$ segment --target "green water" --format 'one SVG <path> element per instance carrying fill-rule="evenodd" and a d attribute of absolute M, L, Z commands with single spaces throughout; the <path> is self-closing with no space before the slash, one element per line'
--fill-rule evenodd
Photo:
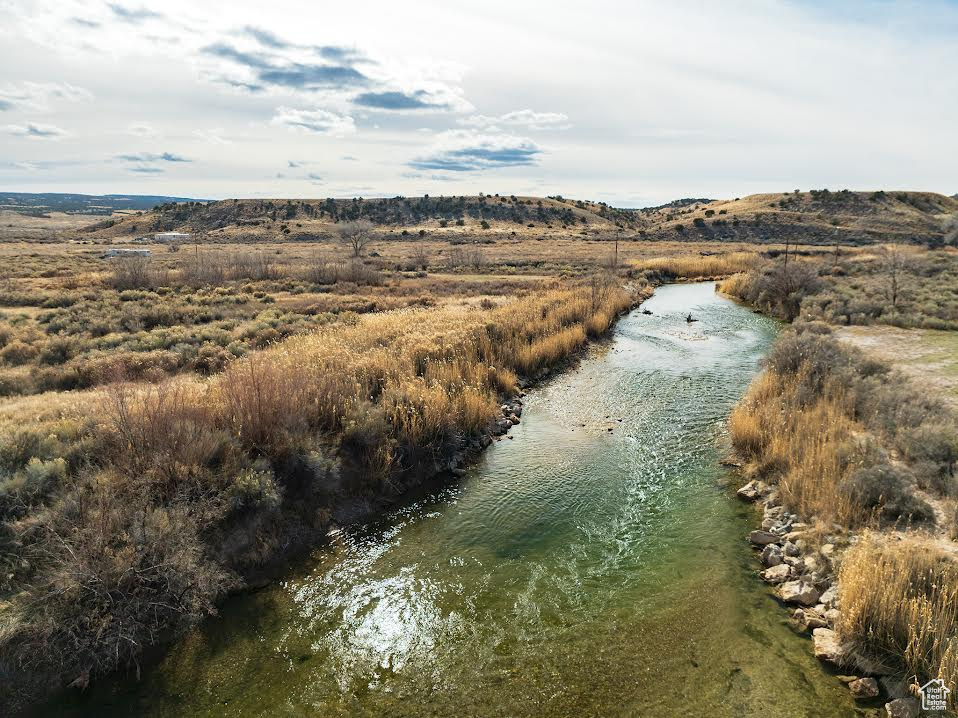
<path fill-rule="evenodd" d="M 785 614 L 754 574 L 754 559 L 742 538 L 755 518 L 724 489 L 715 443 L 724 418 L 746 387 L 777 330 L 775 323 L 716 295 L 712 284 L 663 286 L 646 304 L 653 316 L 634 312 L 619 322 L 610 341 L 594 348 L 580 365 L 527 396 L 522 423 L 489 449 L 463 480 L 396 511 L 373 525 L 341 530 L 297 572 L 268 589 L 231 600 L 217 616 L 185 639 L 140 679 L 101 686 L 78 702 L 57 706 L 57 715 L 222 716 L 741 716 L 826 718 L 858 715 L 845 689 L 817 665 L 807 641 L 785 627 Z M 690 325 L 683 320 L 689 310 L 700 321 Z"/>

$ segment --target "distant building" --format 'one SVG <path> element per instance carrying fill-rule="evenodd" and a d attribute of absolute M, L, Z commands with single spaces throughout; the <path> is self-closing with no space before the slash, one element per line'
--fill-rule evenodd
<path fill-rule="evenodd" d="M 185 242 L 190 240 L 191 235 L 187 233 L 173 232 L 154 233 L 154 241 L 166 243 L 175 242 Z"/>
<path fill-rule="evenodd" d="M 107 250 L 102 256 L 104 258 L 129 257 L 147 257 L 151 256 L 151 251 L 147 249 L 117 248 L 112 248 Z"/>

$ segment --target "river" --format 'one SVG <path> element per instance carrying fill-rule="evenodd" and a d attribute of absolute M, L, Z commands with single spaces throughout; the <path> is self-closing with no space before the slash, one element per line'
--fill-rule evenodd
<path fill-rule="evenodd" d="M 581 363 L 528 394 L 521 424 L 488 449 L 464 479 L 408 503 L 373 524 L 342 529 L 293 574 L 264 590 L 230 599 L 218 615 L 181 641 L 140 679 L 103 684 L 83 698 L 57 707 L 57 715 L 220 716 L 661 716 L 829 718 L 859 715 L 845 688 L 817 664 L 807 640 L 789 631 L 784 612 L 755 574 L 754 558 L 743 537 L 756 519 L 724 485 L 717 446 L 729 409 L 740 398 L 777 331 L 776 323 L 715 294 L 713 283 L 664 286 L 644 305 L 652 314 L 635 311 L 619 321 L 610 339 L 592 346 Z M 684 322 L 689 310 L 698 322 Z"/>

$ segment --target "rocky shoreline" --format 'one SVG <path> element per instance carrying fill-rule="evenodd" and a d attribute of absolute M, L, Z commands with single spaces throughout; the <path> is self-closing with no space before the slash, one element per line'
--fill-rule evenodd
<path fill-rule="evenodd" d="M 858 541 L 858 537 L 836 523 L 826 530 L 813 520 L 807 524 L 783 505 L 777 489 L 760 480 L 751 480 L 736 491 L 737 497 L 760 507 L 763 513 L 761 527 L 750 532 L 747 537 L 749 543 L 758 553 L 762 567 L 759 574 L 764 581 L 774 587 L 777 599 L 792 611 L 789 624 L 797 632 L 811 637 L 815 657 L 838 673 L 836 678 L 846 684 L 856 699 L 869 704 L 885 697 L 884 707 L 886 718 L 917 718 L 920 714 L 920 705 L 896 670 L 863 654 L 858 646 L 842 640 L 836 629 L 841 613 L 838 571 L 843 551 Z"/>

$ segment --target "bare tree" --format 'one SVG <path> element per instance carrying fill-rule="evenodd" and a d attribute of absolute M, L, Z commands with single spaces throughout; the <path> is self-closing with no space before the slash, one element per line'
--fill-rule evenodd
<path fill-rule="evenodd" d="M 350 248 L 353 257 L 360 257 L 367 246 L 373 241 L 372 232 L 373 224 L 366 220 L 355 220 L 341 223 L 337 226 L 336 230 L 341 242 Z"/>
<path fill-rule="evenodd" d="M 419 243 L 415 248 L 412 255 L 412 262 L 415 268 L 425 270 L 428 268 L 429 260 L 429 254 L 425 246 Z"/>
<path fill-rule="evenodd" d="M 898 245 L 892 244 L 882 248 L 880 255 L 880 264 L 882 272 L 886 275 L 888 281 L 886 289 L 886 293 L 893 308 L 897 308 L 898 302 L 901 297 L 904 278 L 908 265 L 907 258 Z"/>

